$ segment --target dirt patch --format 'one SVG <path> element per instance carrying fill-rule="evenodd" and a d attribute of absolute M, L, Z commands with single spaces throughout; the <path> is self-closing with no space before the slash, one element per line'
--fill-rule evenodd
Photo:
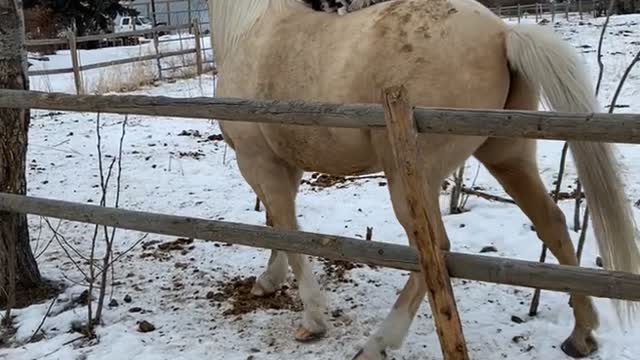
<path fill-rule="evenodd" d="M 340 283 L 353 283 L 353 280 L 350 278 L 349 273 L 352 270 L 358 268 L 363 268 L 364 265 L 341 260 L 332 260 L 322 259 L 323 267 L 324 272 L 327 278 L 335 282 Z"/>
<path fill-rule="evenodd" d="M 163 261 L 170 260 L 172 252 L 180 252 L 181 255 L 185 255 L 194 249 L 195 245 L 193 245 L 194 239 L 179 238 L 172 241 L 161 243 L 158 241 L 150 241 L 142 245 L 143 253 L 139 256 L 142 258 L 151 258 Z M 156 245 L 157 243 L 157 247 L 153 247 Z"/>
<path fill-rule="evenodd" d="M 222 282 L 218 283 L 219 291 L 208 296 L 214 304 L 221 306 L 222 303 L 227 302 L 231 304 L 231 308 L 223 312 L 223 316 L 236 316 L 251 313 L 257 310 L 287 310 L 297 312 L 303 311 L 303 305 L 299 298 L 290 294 L 291 290 L 286 286 L 284 286 L 271 295 L 263 297 L 257 297 L 251 294 L 251 290 L 256 280 L 254 276 L 246 278 L 236 277 L 226 282 Z"/>
<path fill-rule="evenodd" d="M 382 175 L 360 176 L 345 177 L 341 176 L 335 176 L 327 174 L 313 173 L 310 180 L 302 180 L 301 184 L 305 185 L 309 185 L 313 190 L 319 190 L 332 187 L 343 188 L 347 187 L 351 183 L 355 182 L 359 180 L 378 179 L 384 180 L 386 178 Z M 382 181 L 378 183 L 381 186 L 386 186 L 386 181 Z"/>

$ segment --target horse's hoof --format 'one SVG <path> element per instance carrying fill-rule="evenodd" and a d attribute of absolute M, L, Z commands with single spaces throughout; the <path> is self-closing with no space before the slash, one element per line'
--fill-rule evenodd
<path fill-rule="evenodd" d="M 301 326 L 302 327 L 299 327 L 295 333 L 294 337 L 296 341 L 303 343 L 308 343 L 320 340 L 322 338 L 323 338 L 326 333 L 326 331 L 315 332 L 315 333 L 308 330 Z"/>
<path fill-rule="evenodd" d="M 254 284 L 251 290 L 251 294 L 254 296 L 259 297 L 265 297 L 275 293 L 276 289 L 272 286 L 264 286 L 258 278 Z"/>
<path fill-rule="evenodd" d="M 567 339 L 562 343 L 561 348 L 565 354 L 573 358 L 584 358 L 595 352 L 598 348 L 597 342 L 593 336 L 589 335 L 585 340 L 584 343 L 579 346 L 575 344 L 571 337 Z"/>
<path fill-rule="evenodd" d="M 381 351 L 378 358 L 372 358 L 366 355 L 364 349 L 360 349 L 353 358 L 352 360 L 374 360 L 378 359 L 382 360 L 387 359 L 387 355 L 385 351 Z"/>

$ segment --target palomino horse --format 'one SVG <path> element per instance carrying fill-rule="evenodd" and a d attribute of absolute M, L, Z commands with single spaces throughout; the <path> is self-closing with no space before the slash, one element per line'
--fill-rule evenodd
<path fill-rule="evenodd" d="M 551 33 L 536 26 L 509 26 L 474 0 L 392 0 L 342 16 L 315 11 L 296 0 L 209 0 L 213 42 L 219 67 L 218 95 L 228 97 L 317 101 L 343 103 L 380 103 L 382 88 L 404 84 L 416 106 L 536 110 L 542 97 L 555 111 L 590 113 L 599 109 L 592 87 L 575 51 Z M 236 152 L 240 172 L 266 206 L 269 222 L 276 228 L 296 229 L 295 199 L 303 171 L 317 171 L 337 175 L 360 174 L 385 171 L 394 210 L 399 222 L 409 231 L 410 215 L 385 130 L 347 129 L 275 125 L 219 121 L 226 141 Z M 562 264 L 576 265 L 577 261 L 563 214 L 548 195 L 538 173 L 534 140 L 445 135 L 420 134 L 419 141 L 426 192 L 436 199 L 443 179 L 472 155 L 478 158 L 500 182 L 534 224 L 537 234 Z M 606 268 L 638 273 L 640 258 L 630 204 L 626 200 L 612 148 L 609 144 L 572 141 L 570 145 L 589 203 L 599 248 Z M 324 296 L 305 256 L 272 251 L 266 270 L 258 279 L 252 292 L 257 295 L 271 294 L 284 281 L 290 264 L 299 285 L 299 293 L 305 307 L 302 322 L 294 337 L 301 341 L 314 339 L 327 331 Z M 382 359 L 387 348 L 400 348 L 425 293 L 425 284 L 419 273 L 412 273 L 387 318 L 356 356 L 361 359 Z M 585 356 L 598 348 L 592 333 L 599 321 L 590 297 L 572 293 L 571 298 L 576 327 L 561 348 L 573 357 Z M 446 250 L 449 244 L 439 211 L 428 213 L 438 228 L 434 239 Z M 408 239 L 413 244 L 412 233 L 407 230 Z"/>

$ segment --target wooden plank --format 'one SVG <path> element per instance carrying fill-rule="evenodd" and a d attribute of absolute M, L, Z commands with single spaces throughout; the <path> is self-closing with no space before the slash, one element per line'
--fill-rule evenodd
<path fill-rule="evenodd" d="M 127 210 L 10 194 L 0 193 L 0 210 L 44 216 L 78 222 L 117 227 L 122 229 L 218 242 L 298 253 L 410 271 L 420 271 L 417 255 L 411 247 L 376 241 L 367 241 L 345 237 L 288 230 L 187 217 Z M 447 266 L 450 276 L 463 279 L 534 288 L 602 297 L 640 301 L 640 275 L 563 265 L 545 264 L 529 261 L 456 253 L 445 253 Z"/>
<path fill-rule="evenodd" d="M 28 47 L 36 46 L 57 45 L 64 45 L 68 43 L 68 40 L 63 38 L 58 38 L 60 39 L 40 39 L 26 40 L 25 42 L 25 46 Z"/>
<path fill-rule="evenodd" d="M 119 65 L 136 62 L 146 61 L 165 58 L 167 57 L 178 56 L 195 53 L 195 49 L 189 49 L 187 50 L 181 50 L 163 53 L 158 56 L 154 54 L 135 57 L 131 58 L 121 59 L 98 63 L 85 65 L 81 67 L 81 70 L 84 71 L 106 67 L 111 66 Z"/>
<path fill-rule="evenodd" d="M 28 76 L 40 76 L 53 75 L 71 73 L 74 71 L 73 68 L 60 68 L 56 69 L 52 69 L 34 70 L 28 72 Z"/>
<path fill-rule="evenodd" d="M 178 30 L 189 29 L 190 24 L 181 24 L 183 25 L 167 26 L 158 26 L 151 29 L 117 33 L 101 34 L 84 36 L 76 38 L 77 43 L 82 43 L 92 41 L 98 41 L 128 37 L 142 36 L 155 33 L 175 31 Z M 45 39 L 27 40 L 25 43 L 27 47 L 47 45 L 62 45 L 67 44 L 67 39 L 60 38 L 62 39 Z"/>
<path fill-rule="evenodd" d="M 154 53 L 150 55 L 147 55 L 130 58 L 120 59 L 92 64 L 83 65 L 79 67 L 80 71 L 84 71 L 113 66 L 137 62 L 153 60 L 158 58 Z M 60 69 L 54 69 L 30 71 L 28 76 L 37 76 L 70 73 L 74 72 L 74 68 L 64 68 Z M 187 49 L 189 50 L 175 51 L 160 54 L 160 58 L 172 57 L 173 56 L 178 56 L 195 53 L 196 49 Z"/>
<path fill-rule="evenodd" d="M 418 250 L 422 273 L 428 289 L 427 293 L 439 339 L 444 360 L 469 360 L 460 319 L 444 257 L 439 245 L 446 237 L 443 224 L 432 216 L 441 216 L 438 204 L 433 202 L 425 187 L 426 181 L 417 165 L 418 155 L 418 134 L 407 92 L 404 87 L 392 87 L 384 91 L 384 108 L 389 138 L 396 162 L 397 169 L 402 182 L 407 203 L 412 214 L 410 235 L 415 243 Z"/>
<path fill-rule="evenodd" d="M 200 76 L 203 72 L 203 55 L 201 41 L 201 37 L 199 20 L 197 18 L 193 20 L 192 32 L 193 32 L 195 39 L 196 66 L 197 74 Z"/>
<path fill-rule="evenodd" d="M 76 90 L 77 95 L 81 95 L 85 93 L 84 92 L 81 74 L 79 57 L 78 55 L 76 37 L 75 30 L 75 26 L 73 31 L 68 31 L 67 36 L 70 52 L 72 62 L 72 66 L 74 78 L 74 82 Z"/>
<path fill-rule="evenodd" d="M 252 100 L 229 98 L 196 97 L 192 98 L 172 98 L 159 96 L 121 95 L 98 96 L 94 95 L 77 96 L 68 94 L 0 89 L 0 107 L 13 108 L 29 108 L 64 111 L 95 112 L 207 119 L 217 119 L 275 124 L 334 127 L 341 128 L 385 128 L 384 112 L 380 104 L 335 104 L 269 100 Z M 577 140 L 628 143 L 640 143 L 640 114 L 621 113 L 617 114 L 594 113 L 588 114 L 521 111 L 487 110 L 432 108 L 415 108 L 414 113 L 419 132 L 476 136 L 534 138 L 560 140 Z"/>

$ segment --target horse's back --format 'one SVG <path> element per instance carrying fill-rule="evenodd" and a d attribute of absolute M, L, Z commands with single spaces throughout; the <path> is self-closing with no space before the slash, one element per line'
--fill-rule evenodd
<path fill-rule="evenodd" d="M 222 70 L 225 86 L 220 95 L 268 99 L 282 99 L 347 103 L 380 103 L 383 88 L 401 84 L 407 86 L 414 105 L 427 106 L 473 108 L 503 108 L 509 88 L 509 74 L 504 45 L 505 25 L 485 8 L 469 0 L 395 0 L 342 16 L 319 13 L 300 9 L 286 16 L 267 19 L 254 29 L 235 57 L 241 62 L 227 65 Z M 235 133 L 259 132 L 274 152 L 307 170 L 346 173 L 380 170 L 369 130 L 310 128 L 260 125 L 253 127 L 249 125 Z"/>

